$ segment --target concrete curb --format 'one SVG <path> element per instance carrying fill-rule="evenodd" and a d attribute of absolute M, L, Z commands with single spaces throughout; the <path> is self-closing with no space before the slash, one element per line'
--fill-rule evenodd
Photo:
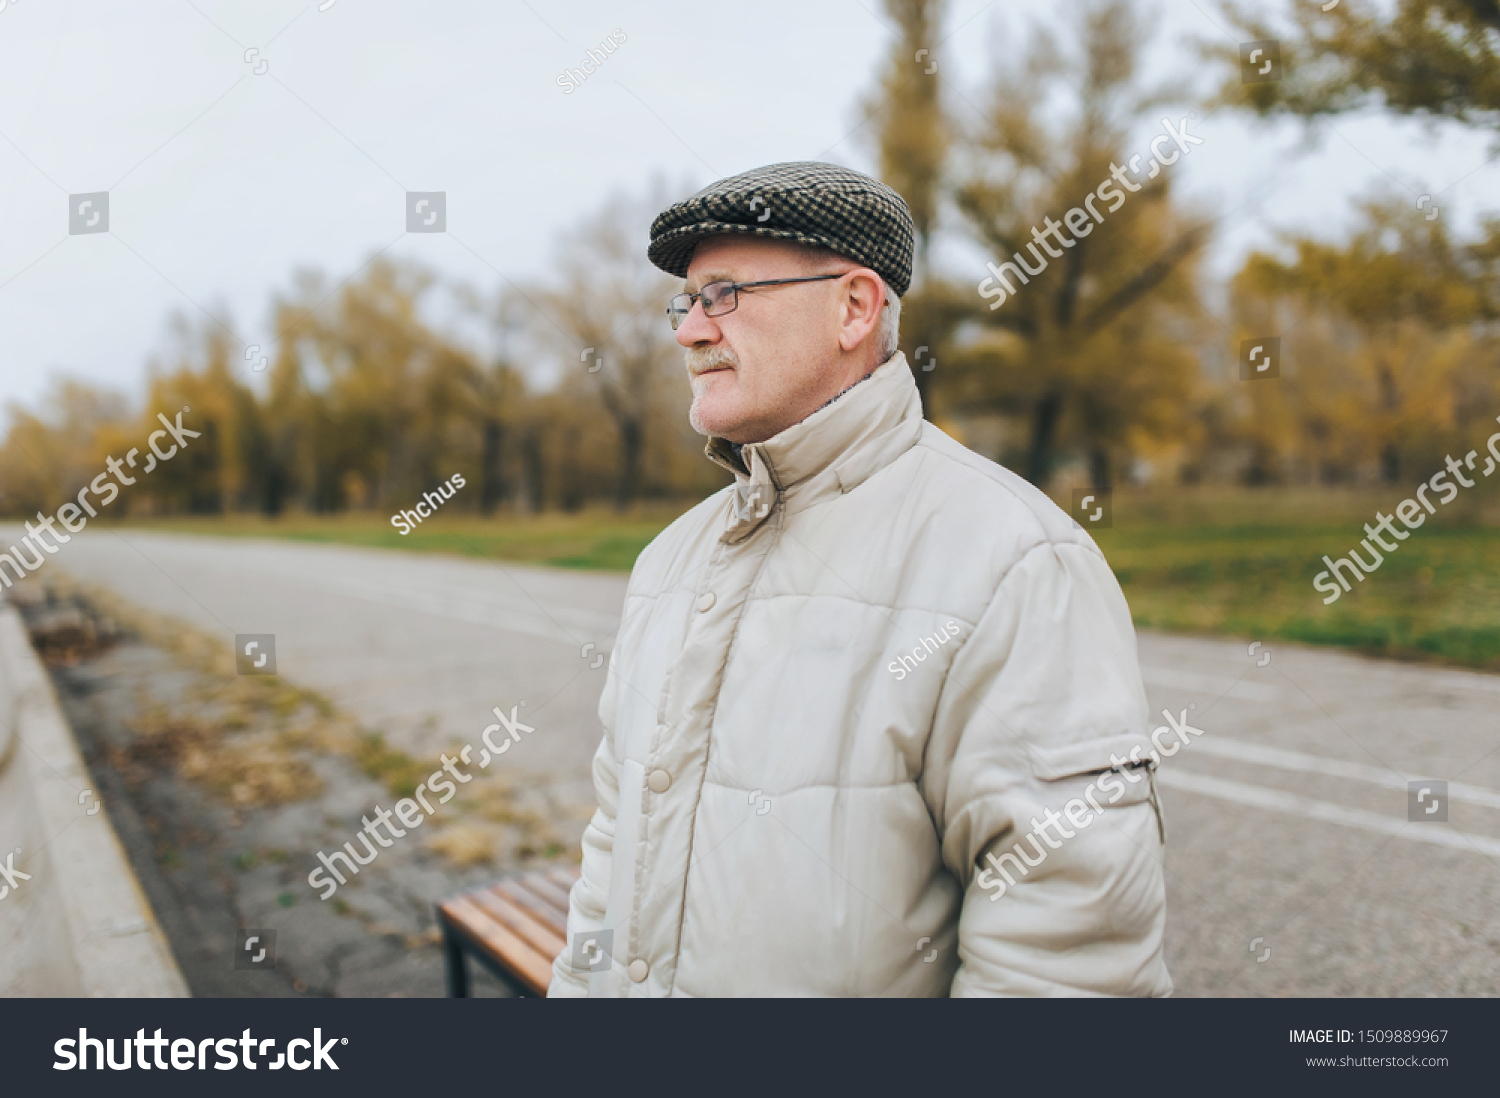
<path fill-rule="evenodd" d="M 0 596 L 0 864 L 31 876 L 11 886 L 1 877 L 0 944 L 0 996 L 139 997 L 187 997 L 190 993 L 104 810 L 95 797 L 85 796 L 92 783 L 43 666 L 32 649 L 19 613 Z"/>

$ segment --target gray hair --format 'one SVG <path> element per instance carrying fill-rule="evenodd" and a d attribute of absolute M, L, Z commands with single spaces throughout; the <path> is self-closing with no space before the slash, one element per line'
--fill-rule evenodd
<path fill-rule="evenodd" d="M 885 303 L 877 332 L 877 342 L 881 364 L 890 359 L 898 350 L 901 303 L 900 299 L 887 284 L 884 288 L 885 296 Z"/>

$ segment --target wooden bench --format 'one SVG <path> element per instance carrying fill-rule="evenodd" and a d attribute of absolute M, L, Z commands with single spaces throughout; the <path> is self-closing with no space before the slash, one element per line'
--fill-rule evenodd
<path fill-rule="evenodd" d="M 484 888 L 450 898 L 437 905 L 437 916 L 443 931 L 448 993 L 450 997 L 469 997 L 468 955 L 472 955 L 519 997 L 545 997 L 552 978 L 552 963 L 567 945 L 568 892 L 580 875 L 577 867 L 556 867 L 506 877 Z"/>

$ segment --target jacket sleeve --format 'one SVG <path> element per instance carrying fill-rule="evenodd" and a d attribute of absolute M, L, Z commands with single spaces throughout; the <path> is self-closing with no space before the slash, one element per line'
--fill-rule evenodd
<path fill-rule="evenodd" d="M 572 963 L 572 944 L 579 934 L 601 929 L 605 920 L 619 791 L 613 739 L 606 720 L 606 730 L 593 759 L 593 774 L 598 806 L 583 834 L 581 876 L 571 890 L 567 945 L 553 964 L 554 977 L 548 992 L 548 997 L 586 997 L 589 989 L 589 972 L 587 968 L 575 968 Z M 607 716 L 606 707 L 614 694 L 607 684 L 600 715 Z"/>
<path fill-rule="evenodd" d="M 1134 633 L 1125 600 L 1109 567 L 1091 541 L 1046 542 L 1023 554 L 1002 577 L 993 598 L 956 655 L 940 694 L 922 784 L 941 837 L 944 862 L 963 888 L 953 995 L 1167 995 L 1172 991 L 1161 948 L 1166 908 L 1157 802 L 1149 770 L 1128 761 L 1145 759 L 1151 750 Z"/>

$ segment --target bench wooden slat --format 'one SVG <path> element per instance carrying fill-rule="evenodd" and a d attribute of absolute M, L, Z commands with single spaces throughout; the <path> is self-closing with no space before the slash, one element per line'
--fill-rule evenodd
<path fill-rule="evenodd" d="M 552 930 L 566 938 L 567 911 L 538 897 L 526 888 L 522 882 L 511 879 L 498 882 L 491 888 L 492 892 L 501 893 L 507 901 L 519 905 Z"/>
<path fill-rule="evenodd" d="M 439 905 L 440 911 L 472 941 L 485 950 L 493 960 L 507 970 L 513 972 L 536 996 L 545 996 L 552 979 L 551 959 L 546 957 L 475 904 L 465 895 L 445 901 Z"/>
<path fill-rule="evenodd" d="M 553 867 L 545 871 L 544 876 L 549 880 L 561 887 L 566 892 L 570 891 L 573 885 L 581 877 L 581 866 L 572 866 L 570 867 Z"/>
<path fill-rule="evenodd" d="M 553 960 L 566 949 L 569 890 L 581 873 L 579 867 L 553 867 L 504 878 L 486 887 L 441 902 L 437 908 L 444 927 L 445 952 L 450 996 L 467 997 L 469 983 L 464 951 L 468 951 L 491 967 L 518 994 L 545 995 L 551 983 Z"/>
<path fill-rule="evenodd" d="M 566 931 L 560 931 L 537 918 L 510 898 L 492 889 L 482 889 L 465 897 L 524 940 L 534 951 L 545 955 L 548 965 L 566 946 Z"/>
<path fill-rule="evenodd" d="M 539 874 L 533 874 L 511 879 L 518 885 L 544 901 L 550 906 L 563 912 L 565 919 L 569 904 L 569 892 Z"/>
<path fill-rule="evenodd" d="M 546 910 L 566 925 L 569 907 L 565 893 L 561 898 L 550 883 L 523 879 L 516 879 L 509 882 L 518 899 Z"/>

